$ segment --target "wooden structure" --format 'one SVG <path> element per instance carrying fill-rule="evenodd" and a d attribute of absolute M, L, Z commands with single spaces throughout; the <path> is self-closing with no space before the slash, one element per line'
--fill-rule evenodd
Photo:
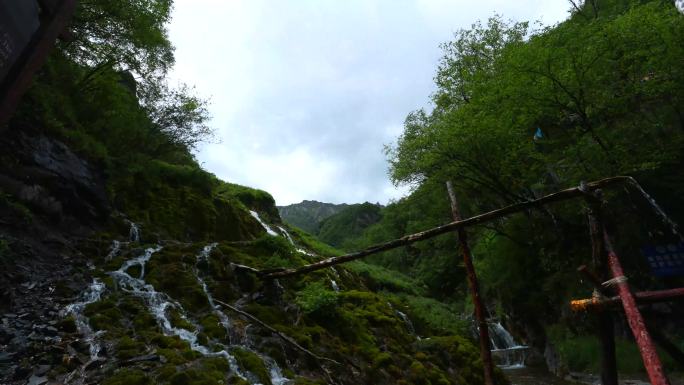
<path fill-rule="evenodd" d="M 69 34 L 65 30 L 74 12 L 77 0 L 4 0 L 0 6 L 0 129 L 8 122 L 15 110 L 23 94 L 27 91 L 35 74 L 45 62 L 58 37 L 68 38 Z"/>
<path fill-rule="evenodd" d="M 476 273 L 473 266 L 467 239 L 466 228 L 490 222 L 511 214 L 540 207 L 547 204 L 579 198 L 585 199 L 590 209 L 590 230 L 592 241 L 592 255 L 595 268 L 600 270 L 603 278 L 611 277 L 607 282 L 615 286 L 617 295 L 606 301 L 592 299 L 575 305 L 586 308 L 613 303 L 621 303 L 640 352 L 652 385 L 669 385 L 651 336 L 645 325 L 643 317 L 637 305 L 637 301 L 668 299 L 684 296 L 684 288 L 664 292 L 632 294 L 618 256 L 612 246 L 612 241 L 602 219 L 601 189 L 623 187 L 630 187 L 644 197 L 674 234 L 679 234 L 677 225 L 668 218 L 634 179 L 627 176 L 617 176 L 588 183 L 556 192 L 537 199 L 518 203 L 465 219 L 461 218 L 453 188 L 449 182 L 447 186 L 452 208 L 453 222 L 381 244 L 375 245 L 361 251 L 326 259 L 304 266 L 288 269 L 283 268 L 255 271 L 262 279 L 275 279 L 303 274 L 366 257 L 375 254 L 404 246 L 450 232 L 457 232 L 475 308 L 480 334 L 481 357 L 484 365 L 485 385 L 493 385 L 493 365 L 491 356 L 485 310 L 480 297 Z M 607 385 L 617 385 L 617 376 L 613 327 L 612 322 L 607 314 L 603 313 L 599 315 L 599 332 L 602 348 L 602 384 Z M 602 280 L 584 268 L 583 272 L 592 278 L 606 295 L 608 291 L 600 284 Z"/>

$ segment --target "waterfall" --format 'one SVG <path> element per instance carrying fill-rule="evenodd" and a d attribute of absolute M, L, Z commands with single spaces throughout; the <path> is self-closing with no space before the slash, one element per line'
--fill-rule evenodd
<path fill-rule="evenodd" d="M 303 248 L 297 246 L 290 234 L 287 231 L 284 227 L 280 226 L 278 226 L 278 228 L 291 245 L 295 246 L 296 251 L 302 254 L 315 257 L 317 256 L 316 254 L 309 251 Z"/>
<path fill-rule="evenodd" d="M 92 283 L 80 296 L 80 301 L 66 306 L 62 312 L 62 316 L 72 315 L 74 317 L 77 329 L 81 335 L 83 335 L 85 341 L 89 346 L 90 357 L 91 361 L 97 361 L 101 346 L 97 339 L 97 333 L 94 333 L 89 324 L 88 318 L 83 314 L 86 306 L 100 300 L 101 295 L 105 289 L 105 286 L 99 279 L 95 278 Z"/>
<path fill-rule="evenodd" d="M 216 357 L 224 357 L 229 363 L 230 371 L 242 379 L 256 385 L 260 385 L 256 379 L 249 380 L 240 369 L 236 360 L 229 352 L 233 349 L 238 348 L 250 350 L 261 358 L 268 371 L 272 385 L 283 385 L 289 383 L 289 379 L 283 376 L 281 369 L 274 360 L 251 349 L 248 337 L 245 344 L 224 344 L 219 341 L 212 341 L 210 346 L 204 346 L 198 340 L 198 333 L 201 328 L 194 320 L 190 319 L 182 305 L 164 293 L 156 291 L 152 285 L 145 282 L 144 278 L 146 265 L 153 255 L 161 250 L 162 246 L 156 246 L 145 250 L 142 254 L 123 263 L 119 269 L 106 273 L 113 279 L 120 290 L 142 299 L 163 333 L 168 336 L 176 336 L 189 343 L 191 349 L 205 356 Z M 91 361 L 99 360 L 98 355 L 101 349 L 101 344 L 97 341 L 98 334 L 93 331 L 87 318 L 83 313 L 87 305 L 99 301 L 106 287 L 99 279 L 94 279 L 93 283 L 81 294 L 79 301 L 65 307 L 62 312 L 63 316 L 72 315 L 75 319 L 79 333 L 83 335 L 90 348 Z M 232 323 L 230 319 L 215 302 L 206 282 L 199 274 L 199 270 L 196 265 L 195 270 L 197 281 L 201 286 L 214 313 L 219 319 L 226 332 L 230 332 Z M 167 312 L 171 309 L 175 309 L 183 320 L 194 327 L 195 331 L 173 326 Z M 197 263 L 209 260 L 211 252 L 219 244 L 213 243 L 204 247 L 196 257 Z M 109 254 L 111 259 L 119 252 L 122 243 L 115 241 Z M 133 277 L 128 273 L 128 269 L 133 266 L 140 266 L 140 273 L 138 277 Z M 82 377 L 85 366 L 79 371 L 74 371 L 66 377 L 65 383 L 69 382 L 80 372 Z M 131 225 L 131 240 L 138 236 L 137 226 Z"/>
<path fill-rule="evenodd" d="M 249 342 L 245 345 L 230 345 L 239 347 L 242 349 L 246 349 L 254 353 L 260 357 L 269 371 L 270 380 L 273 385 L 283 385 L 290 381 L 289 379 L 283 376 L 282 371 L 275 361 L 269 357 L 263 355 L 249 348 Z M 196 277 L 202 288 L 215 315 L 219 318 L 220 322 L 227 332 L 230 332 L 231 328 L 231 320 L 221 309 L 221 307 L 216 304 L 210 291 L 209 290 L 205 280 L 199 275 L 199 272 L 196 268 Z M 215 242 L 204 247 L 197 257 L 198 262 L 204 261 L 208 262 L 211 252 L 218 244 Z M 284 290 L 278 281 L 279 280 L 275 280 L 275 284 Z M 237 364 L 235 361 L 235 365 L 237 368 Z"/>
<path fill-rule="evenodd" d="M 395 309 L 395 313 L 402 319 L 406 326 L 410 334 L 415 336 L 419 339 L 421 338 L 417 336 L 415 330 L 415 329 L 411 321 L 406 314 L 400 311 L 396 310 Z"/>
<path fill-rule="evenodd" d="M 281 226 L 278 226 L 278 228 L 285 237 L 289 242 L 291 245 L 296 246 L 291 236 L 287 231 L 286 229 Z"/>
<path fill-rule="evenodd" d="M 120 251 L 121 246 L 121 242 L 117 240 L 112 241 L 112 245 L 108 254 L 105 258 L 105 261 L 109 261 L 115 257 L 117 256 Z"/>
<path fill-rule="evenodd" d="M 145 264 L 149 261 L 153 254 L 161 250 L 161 246 L 146 249 L 143 255 L 125 262 L 118 270 L 108 273 L 117 283 L 121 289 L 144 300 L 155 319 L 164 334 L 170 336 L 176 336 L 189 343 L 192 350 L 196 351 L 205 356 L 221 356 L 227 359 L 231 370 L 241 377 L 242 376 L 237 366 L 236 360 L 228 353 L 226 349 L 216 352 L 210 350 L 198 342 L 197 333 L 183 328 L 178 328 L 173 326 L 167 314 L 167 309 L 173 308 L 177 310 L 181 318 L 194 326 L 198 329 L 196 324 L 186 317 L 183 307 L 178 303 L 163 293 L 157 292 L 152 285 L 148 284 L 143 280 Z M 139 278 L 135 278 L 129 275 L 126 271 L 128 268 L 138 264 L 141 268 L 141 273 Z"/>
<path fill-rule="evenodd" d="M 231 328 L 231 324 L 230 320 L 223 311 L 219 310 L 221 309 L 215 302 L 204 279 L 202 279 L 197 273 L 197 279 L 201 286 L 206 296 L 214 314 L 218 317 L 222 326 L 229 332 Z M 202 251 L 198 254 L 197 259 L 198 262 L 204 261 L 208 261 L 211 251 L 219 244 L 213 243 L 204 247 Z"/>
<path fill-rule="evenodd" d="M 340 289 L 338 285 L 335 280 L 330 280 L 331 284 L 332 287 L 335 292 L 339 292 L 340 290 Z"/>
<path fill-rule="evenodd" d="M 130 225 L 129 236 L 129 240 L 132 242 L 139 242 L 140 240 L 140 230 L 138 226 L 138 225 L 131 221 L 128 221 Z"/>
<path fill-rule="evenodd" d="M 502 326 L 500 322 L 490 322 L 488 325 L 493 358 L 499 367 L 503 369 L 509 369 L 524 368 L 527 354 L 529 347 L 523 345 L 517 344 L 511 334 Z"/>
<path fill-rule="evenodd" d="M 267 224 L 261 219 L 258 213 L 252 210 L 249 210 L 250 214 L 259 222 L 269 235 L 274 236 L 278 236 L 278 234 Z"/>

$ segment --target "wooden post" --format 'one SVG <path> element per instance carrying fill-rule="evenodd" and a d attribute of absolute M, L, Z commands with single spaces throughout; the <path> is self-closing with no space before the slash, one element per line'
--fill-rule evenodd
<path fill-rule="evenodd" d="M 494 377 L 493 362 L 491 352 L 488 325 L 486 318 L 486 313 L 480 297 L 478 279 L 472 261 L 472 257 L 467 238 L 467 234 L 464 228 L 460 227 L 456 231 L 460 245 L 467 274 L 469 287 L 472 295 L 479 332 L 480 352 L 484 368 L 484 379 L 486 385 L 494 385 L 493 381 Z M 449 180 L 446 184 L 451 205 L 453 220 L 458 222 L 462 219 L 452 184 Z"/>
<path fill-rule="evenodd" d="M 598 328 L 598 336 L 600 341 L 601 353 L 601 381 L 603 385 L 618 385 L 618 377 L 615 345 L 614 326 L 612 316 L 608 311 L 600 311 L 597 316 Z M 588 215 L 590 234 L 592 245 L 592 260 L 595 270 L 602 276 L 604 281 L 607 280 L 607 270 L 604 262 L 603 253 L 604 248 L 603 243 L 603 239 L 601 231 L 602 227 L 600 214 L 601 210 L 601 204 L 600 199 L 598 194 L 588 196 L 589 210 Z"/>
<path fill-rule="evenodd" d="M 652 385 L 671 385 L 665 374 L 659 357 L 650 335 L 647 330 L 642 316 L 637 307 L 635 299 L 631 292 L 625 276 L 618 256 L 614 250 L 609 236 L 604 226 L 603 232 L 604 246 L 608 254 L 608 263 L 613 276 L 612 280 L 616 286 L 629 324 L 638 346 L 647 372 Z"/>

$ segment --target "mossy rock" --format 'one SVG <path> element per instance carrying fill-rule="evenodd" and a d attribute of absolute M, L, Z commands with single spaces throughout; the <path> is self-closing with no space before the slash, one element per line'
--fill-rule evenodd
<path fill-rule="evenodd" d="M 216 315 L 210 314 L 202 319 L 200 323 L 202 327 L 203 332 L 210 338 L 217 339 L 226 339 L 227 332 Z"/>
<path fill-rule="evenodd" d="M 261 383 L 265 385 L 272 385 L 268 371 L 262 359 L 256 354 L 250 351 L 238 348 L 232 351 L 233 355 L 241 368 L 248 371 L 256 376 Z"/>
<path fill-rule="evenodd" d="M 146 353 L 146 348 L 145 344 L 139 341 L 133 339 L 127 336 L 123 336 L 116 344 L 116 355 L 119 360 L 125 360 L 143 355 Z"/>
<path fill-rule="evenodd" d="M 117 371 L 114 374 L 103 381 L 102 385 L 152 385 L 153 383 L 152 379 L 148 377 L 146 373 L 140 370 L 123 368 Z"/>

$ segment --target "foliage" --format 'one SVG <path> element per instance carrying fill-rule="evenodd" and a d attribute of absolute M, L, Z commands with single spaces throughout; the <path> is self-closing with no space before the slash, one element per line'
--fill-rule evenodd
<path fill-rule="evenodd" d="M 327 288 L 326 286 L 319 282 L 314 282 L 309 284 L 303 289 L 297 293 L 296 301 L 304 313 L 323 317 L 331 314 L 334 312 L 337 301 L 337 293 Z"/>

